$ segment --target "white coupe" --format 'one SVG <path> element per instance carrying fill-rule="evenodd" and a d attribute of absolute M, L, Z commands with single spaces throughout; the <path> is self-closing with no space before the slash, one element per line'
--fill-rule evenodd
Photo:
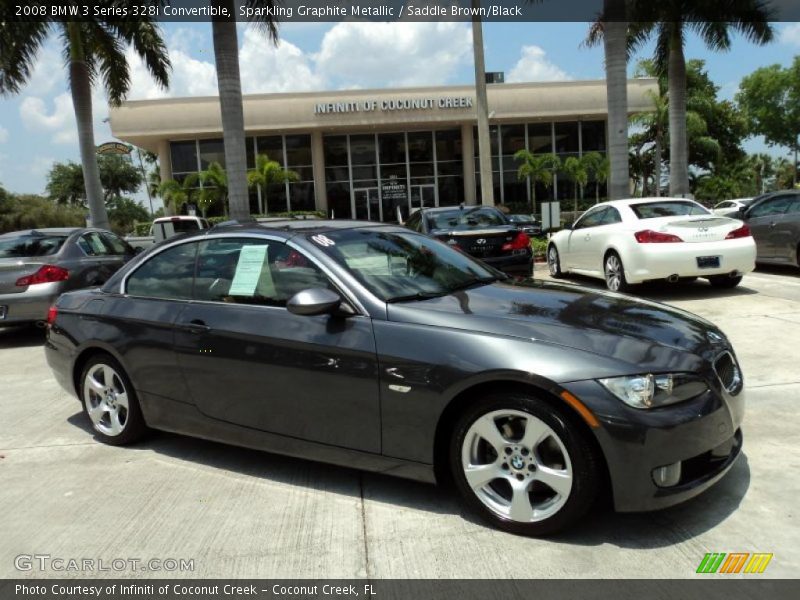
<path fill-rule="evenodd" d="M 571 226 L 553 235 L 548 245 L 547 257 L 550 274 L 557 277 L 572 273 L 605 279 L 608 289 L 615 291 L 626 291 L 630 285 L 651 280 L 664 279 L 673 282 L 683 278 L 705 277 L 715 287 L 732 288 L 739 284 L 743 275 L 755 268 L 756 247 L 748 226 L 739 220 L 716 215 L 692 200 L 676 198 L 637 198 L 600 203 L 588 210 Z"/>

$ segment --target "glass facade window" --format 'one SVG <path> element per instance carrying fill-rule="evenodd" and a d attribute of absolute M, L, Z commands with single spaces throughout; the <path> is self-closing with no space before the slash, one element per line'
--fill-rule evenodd
<path fill-rule="evenodd" d="M 204 170 L 208 169 L 211 163 L 218 163 L 224 170 L 225 166 L 224 140 L 220 139 L 208 139 L 199 141 L 200 170 Z"/>
<path fill-rule="evenodd" d="M 283 141 L 281 136 L 272 136 L 264 137 L 260 136 L 256 138 L 256 154 L 268 156 L 270 160 L 277 162 L 282 165 L 285 165 L 283 147 Z"/>
<path fill-rule="evenodd" d="M 597 151 L 603 153 L 606 151 L 606 121 L 585 121 L 581 123 L 582 149 L 584 153 L 591 151 Z"/>
<path fill-rule="evenodd" d="M 187 141 L 179 141 L 171 142 L 170 147 L 170 155 L 173 174 L 193 172 L 197 172 L 197 145 L 196 140 L 191 140 Z"/>
<path fill-rule="evenodd" d="M 579 122 L 555 122 L 555 150 L 557 154 L 577 154 L 580 149 L 578 128 Z"/>
<path fill-rule="evenodd" d="M 533 123 L 527 125 L 528 133 L 528 148 L 533 154 L 548 153 L 552 153 L 552 137 L 553 133 L 552 128 L 552 123 L 549 122 L 545 123 Z"/>

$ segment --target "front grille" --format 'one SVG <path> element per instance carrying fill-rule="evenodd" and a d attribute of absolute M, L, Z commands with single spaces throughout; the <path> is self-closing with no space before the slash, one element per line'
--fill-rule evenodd
<path fill-rule="evenodd" d="M 735 394 L 741 390 L 742 384 L 742 377 L 738 366 L 731 353 L 726 351 L 717 357 L 714 363 L 714 370 L 723 387 L 730 393 Z"/>

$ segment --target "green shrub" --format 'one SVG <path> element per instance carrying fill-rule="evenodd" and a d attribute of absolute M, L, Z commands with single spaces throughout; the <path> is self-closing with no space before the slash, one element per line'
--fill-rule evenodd
<path fill-rule="evenodd" d="M 546 253 L 548 240 L 544 238 L 536 237 L 531 239 L 531 248 L 535 257 L 544 257 Z"/>

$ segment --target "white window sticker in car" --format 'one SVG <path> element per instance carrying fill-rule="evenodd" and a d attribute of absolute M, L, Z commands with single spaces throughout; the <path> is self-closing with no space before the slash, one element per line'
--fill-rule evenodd
<path fill-rule="evenodd" d="M 259 295 L 270 297 L 274 296 L 274 286 L 270 270 L 267 264 L 267 245 L 246 245 L 241 248 L 234 276 L 228 293 L 232 296 L 254 296 L 257 291 Z"/>
<path fill-rule="evenodd" d="M 335 246 L 335 241 L 322 234 L 311 236 L 312 241 L 324 247 Z"/>

